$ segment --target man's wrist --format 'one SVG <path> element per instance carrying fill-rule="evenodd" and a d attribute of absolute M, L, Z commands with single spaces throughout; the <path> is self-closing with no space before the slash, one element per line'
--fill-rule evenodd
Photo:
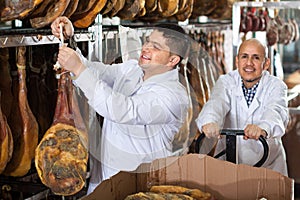
<path fill-rule="evenodd" d="M 73 71 L 75 72 L 73 72 L 76 77 L 78 77 L 86 68 L 82 62 L 79 66 L 80 67 L 75 68 L 77 69 Z"/>
<path fill-rule="evenodd" d="M 73 48 L 71 49 L 76 50 L 77 46 L 77 44 L 75 40 L 74 35 L 71 36 L 71 37 L 66 40 L 66 42 L 68 45 L 68 47 Z"/>

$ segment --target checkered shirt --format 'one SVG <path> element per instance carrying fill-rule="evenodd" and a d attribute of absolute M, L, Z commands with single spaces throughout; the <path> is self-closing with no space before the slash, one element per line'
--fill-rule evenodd
<path fill-rule="evenodd" d="M 248 106 L 249 107 L 254 98 L 257 88 L 259 84 L 259 82 L 258 82 L 251 88 L 247 89 L 243 83 L 242 82 L 242 87 L 244 95 L 245 98 Z"/>

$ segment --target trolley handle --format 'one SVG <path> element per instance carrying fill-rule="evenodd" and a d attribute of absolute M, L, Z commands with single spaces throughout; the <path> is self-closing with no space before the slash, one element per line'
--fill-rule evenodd
<path fill-rule="evenodd" d="M 262 157 L 254 166 L 255 167 L 260 167 L 264 164 L 268 157 L 269 152 L 269 148 L 268 144 L 266 140 L 262 135 L 261 137 L 260 135 L 259 140 L 262 144 L 264 149 L 264 153 Z M 245 135 L 243 130 L 229 129 L 222 129 L 220 132 L 221 135 L 230 136 L 243 136 Z M 195 148 L 196 152 L 200 152 L 200 142 L 204 139 L 205 135 L 203 132 L 197 139 L 196 141 Z M 225 150 L 215 156 L 215 158 L 225 154 L 226 153 Z"/>

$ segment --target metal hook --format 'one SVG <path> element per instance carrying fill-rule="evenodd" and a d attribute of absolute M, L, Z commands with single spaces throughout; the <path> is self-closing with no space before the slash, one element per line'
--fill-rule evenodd
<path fill-rule="evenodd" d="M 78 40 L 79 40 L 81 36 L 81 32 L 78 34 L 74 34 L 74 37 Z M 77 35 L 78 35 L 78 36 L 77 37 Z"/>
<path fill-rule="evenodd" d="M 39 39 L 38 36 L 31 36 L 32 40 L 37 43 L 38 41 L 39 43 Z"/>
<path fill-rule="evenodd" d="M 20 40 L 19 43 L 19 44 L 23 43 L 25 36 L 23 35 Z"/>
<path fill-rule="evenodd" d="M 5 184 L 5 185 L 2 186 L 2 190 L 5 191 L 11 191 L 11 189 L 12 189 L 10 185 Z"/>
<path fill-rule="evenodd" d="M 49 41 L 54 41 L 55 37 L 54 35 L 48 35 L 46 36 Z M 51 36 L 52 36 L 52 37 L 51 38 Z"/>
<path fill-rule="evenodd" d="M 8 38 L 7 36 L 4 40 L 4 41 L 5 42 L 1 41 L 4 46 L 7 42 Z"/>

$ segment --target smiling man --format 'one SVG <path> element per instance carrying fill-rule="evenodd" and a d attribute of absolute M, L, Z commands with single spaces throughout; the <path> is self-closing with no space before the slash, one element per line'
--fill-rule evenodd
<path fill-rule="evenodd" d="M 75 75 L 76 86 L 80 88 L 88 100 L 89 105 L 104 119 L 100 144 L 100 151 L 90 155 L 92 162 L 91 176 L 89 187 L 89 193 L 102 181 L 111 177 L 120 171 L 133 171 L 142 163 L 147 163 L 157 159 L 173 155 L 172 143 L 176 135 L 186 119 L 189 103 L 187 92 L 185 88 L 179 81 L 179 73 L 177 66 L 186 55 L 189 45 L 184 30 L 176 24 L 162 24 L 154 27 L 153 31 L 147 39 L 146 43 L 142 47 L 139 60 L 129 60 L 119 64 L 107 65 L 101 62 L 92 62 L 84 58 L 79 50 L 75 51 L 65 46 L 59 48 L 58 61 L 63 69 L 70 71 Z M 53 35 L 59 37 L 61 23 L 65 38 L 73 36 L 73 27 L 69 19 L 65 17 L 59 17 L 51 25 Z M 99 162 L 93 158 L 98 158 Z"/>
<path fill-rule="evenodd" d="M 265 137 L 268 143 L 270 152 L 268 158 L 262 167 L 270 168 L 287 176 L 286 156 L 284 148 L 282 144 L 281 138 L 285 133 L 285 129 L 288 123 L 287 92 L 287 87 L 283 81 L 276 77 L 269 74 L 267 70 L 270 65 L 270 59 L 267 58 L 266 47 L 258 40 L 253 38 L 243 42 L 239 48 L 238 54 L 235 59 L 237 69 L 225 75 L 220 76 L 213 89 L 211 96 L 208 101 L 204 106 L 196 120 L 199 130 L 208 137 L 220 137 L 220 128 L 229 129 L 243 129 L 246 136 L 237 138 L 238 163 L 253 165 L 260 160 L 263 154 L 263 148 L 258 139 L 261 136 Z M 216 153 L 226 148 L 224 138 L 217 143 Z"/>

